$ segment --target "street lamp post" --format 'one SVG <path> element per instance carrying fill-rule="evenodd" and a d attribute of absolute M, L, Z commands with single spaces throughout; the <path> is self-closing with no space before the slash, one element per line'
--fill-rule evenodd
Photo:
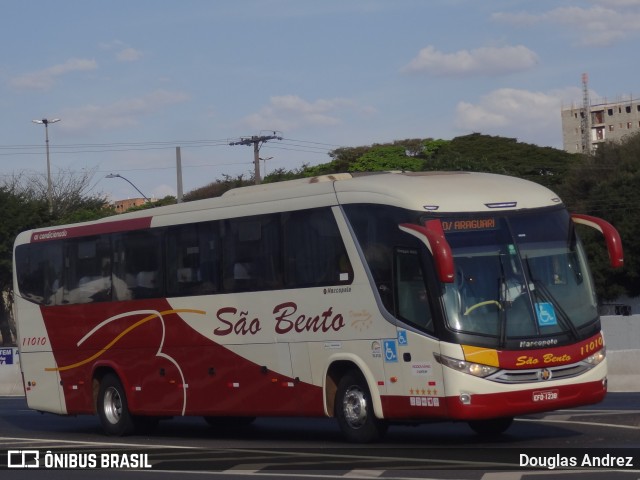
<path fill-rule="evenodd" d="M 50 120 L 45 118 L 39 120 L 32 120 L 33 123 L 39 124 L 43 124 L 45 127 L 46 153 L 47 167 L 47 192 L 49 207 L 49 213 L 53 213 L 53 206 L 52 183 L 51 178 L 50 157 L 49 146 L 48 125 L 54 123 L 58 122 L 62 119 L 56 118 Z"/>
<path fill-rule="evenodd" d="M 121 175 L 116 173 L 116 174 L 111 173 L 106 176 L 106 178 L 121 178 L 126 181 L 136 190 L 140 193 L 145 200 L 146 202 L 150 202 L 149 198 L 143 194 L 141 190 L 129 180 Z"/>

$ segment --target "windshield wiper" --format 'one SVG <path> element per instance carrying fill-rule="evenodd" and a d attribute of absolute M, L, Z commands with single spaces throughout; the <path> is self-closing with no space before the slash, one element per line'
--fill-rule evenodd
<path fill-rule="evenodd" d="M 538 296 L 543 301 L 551 304 L 556 312 L 557 317 L 565 332 L 569 330 L 575 339 L 579 339 L 579 333 L 569 316 L 558 301 L 543 282 L 535 279 L 531 267 L 528 257 L 524 258 L 526 264 L 529 276 L 535 288 L 534 295 Z M 534 314 L 538 315 L 537 309 Z"/>
<path fill-rule="evenodd" d="M 498 261 L 500 268 L 500 276 L 498 280 L 498 290 L 499 288 L 498 296 L 501 307 L 498 312 L 499 318 L 499 339 L 500 345 L 505 346 L 507 341 L 506 336 L 506 321 L 507 317 L 506 312 L 507 303 L 506 296 L 506 277 L 501 256 L 498 254 Z"/>

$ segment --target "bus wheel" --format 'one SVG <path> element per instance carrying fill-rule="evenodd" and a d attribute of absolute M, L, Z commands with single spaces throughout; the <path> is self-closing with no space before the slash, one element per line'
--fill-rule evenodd
<path fill-rule="evenodd" d="M 469 421 L 468 423 L 472 430 L 473 430 L 478 434 L 484 436 L 495 436 L 504 433 L 511 425 L 513 421 L 513 417 L 502 417 L 493 419 Z"/>
<path fill-rule="evenodd" d="M 132 434 L 135 428 L 134 419 L 129 410 L 125 392 L 122 383 L 116 375 L 112 374 L 107 374 L 101 379 L 97 402 L 97 410 L 103 430 L 107 435 L 116 436 L 123 436 Z"/>
<path fill-rule="evenodd" d="M 357 371 L 349 371 L 339 382 L 336 395 L 335 408 L 335 415 L 339 425 L 345 437 L 351 442 L 366 443 L 378 440 L 383 436 L 387 428 L 387 423 L 375 417 L 370 393 L 365 380 L 361 373 Z"/>

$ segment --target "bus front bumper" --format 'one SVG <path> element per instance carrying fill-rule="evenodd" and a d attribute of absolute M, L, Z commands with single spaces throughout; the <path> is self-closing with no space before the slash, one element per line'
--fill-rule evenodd
<path fill-rule="evenodd" d="M 457 396 L 449 396 L 445 398 L 448 415 L 451 419 L 460 420 L 470 420 L 509 417 L 588 405 L 601 402 L 605 397 L 607 390 L 606 378 L 597 381 L 558 386 L 550 386 L 540 385 L 533 389 L 486 394 L 475 394 L 462 392 Z"/>

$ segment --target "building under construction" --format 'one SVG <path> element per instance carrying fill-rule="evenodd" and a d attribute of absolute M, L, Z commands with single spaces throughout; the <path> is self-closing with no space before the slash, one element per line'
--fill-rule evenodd
<path fill-rule="evenodd" d="M 562 123 L 563 145 L 564 150 L 570 153 L 585 153 L 593 151 L 600 144 L 606 141 L 621 141 L 625 136 L 640 133 L 640 98 L 635 98 L 631 95 L 626 98 L 621 98 L 613 102 L 605 102 L 594 104 L 587 102 L 582 105 L 573 105 L 566 107 L 562 107 L 561 113 Z"/>

